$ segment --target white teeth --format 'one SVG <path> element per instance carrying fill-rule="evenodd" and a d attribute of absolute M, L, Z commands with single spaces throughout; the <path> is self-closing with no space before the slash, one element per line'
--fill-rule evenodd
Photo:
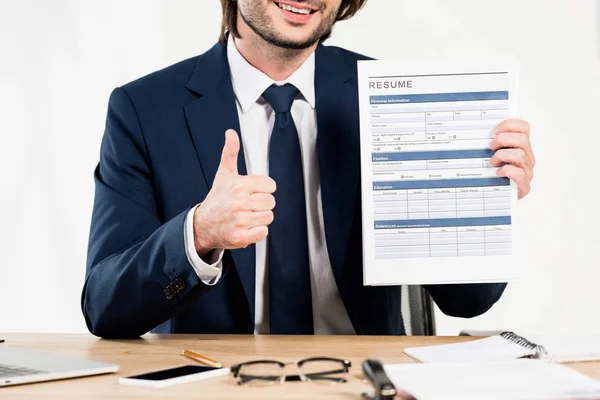
<path fill-rule="evenodd" d="M 310 13 L 311 10 L 307 9 L 300 9 L 293 7 L 292 6 L 279 3 L 277 3 L 279 7 L 285 10 L 300 14 L 306 15 Z"/>

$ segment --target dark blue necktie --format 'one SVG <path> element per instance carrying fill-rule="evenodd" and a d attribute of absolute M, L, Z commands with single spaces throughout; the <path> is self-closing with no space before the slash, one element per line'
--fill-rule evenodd
<path fill-rule="evenodd" d="M 268 249 L 270 308 L 270 334 L 313 334 L 313 327 L 306 212 L 304 182 L 300 144 L 297 130 L 291 114 L 291 105 L 300 91 L 292 85 L 278 86 L 273 85 L 263 93 L 263 97 L 271 106 L 276 114 L 269 147 L 269 176 L 275 180 L 277 187 L 275 194 L 276 205 L 274 209 L 274 221 L 269 227 Z"/>

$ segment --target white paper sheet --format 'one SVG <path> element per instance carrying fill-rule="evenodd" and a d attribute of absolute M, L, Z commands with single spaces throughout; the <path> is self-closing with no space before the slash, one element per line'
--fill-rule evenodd
<path fill-rule="evenodd" d="M 548 364 L 541 361 L 522 359 L 498 363 L 472 364 L 396 364 L 384 366 L 386 373 L 395 385 L 420 400 L 448 400 L 455 399 L 464 400 L 477 399 L 495 400 L 546 399 L 600 399 L 600 382 L 569 368 L 558 364 Z"/>
<path fill-rule="evenodd" d="M 397 62 L 383 61 L 360 61 L 358 66 L 361 139 L 364 281 L 365 285 L 421 284 L 512 281 L 518 277 L 514 231 L 515 219 L 512 211 L 517 198 L 516 186 L 506 178 L 499 178 L 489 162 L 493 153 L 489 148 L 497 123 L 516 115 L 517 83 L 517 67 L 515 62 L 483 59 L 430 59 Z"/>

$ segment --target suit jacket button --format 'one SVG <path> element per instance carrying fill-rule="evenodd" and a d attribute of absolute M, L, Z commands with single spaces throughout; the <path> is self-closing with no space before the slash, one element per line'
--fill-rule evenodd
<path fill-rule="evenodd" d="M 184 280 L 178 279 L 173 283 L 175 283 L 175 287 L 179 293 L 180 292 L 186 287 Z"/>
<path fill-rule="evenodd" d="M 167 299 L 171 300 L 174 296 L 175 293 L 174 293 L 172 285 L 168 285 L 168 286 L 164 288 L 163 292 L 165 295 Z"/>

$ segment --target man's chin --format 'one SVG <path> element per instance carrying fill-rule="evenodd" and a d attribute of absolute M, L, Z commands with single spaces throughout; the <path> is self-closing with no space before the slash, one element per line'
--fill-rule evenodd
<path fill-rule="evenodd" d="M 322 30 L 318 27 L 311 32 L 308 27 L 303 27 L 297 26 L 291 27 L 287 21 L 284 25 L 274 20 L 269 24 L 259 18 L 254 19 L 242 14 L 240 15 L 248 27 L 257 35 L 266 42 L 274 46 L 285 49 L 296 50 L 303 50 L 309 48 L 319 42 L 322 35 Z"/>

